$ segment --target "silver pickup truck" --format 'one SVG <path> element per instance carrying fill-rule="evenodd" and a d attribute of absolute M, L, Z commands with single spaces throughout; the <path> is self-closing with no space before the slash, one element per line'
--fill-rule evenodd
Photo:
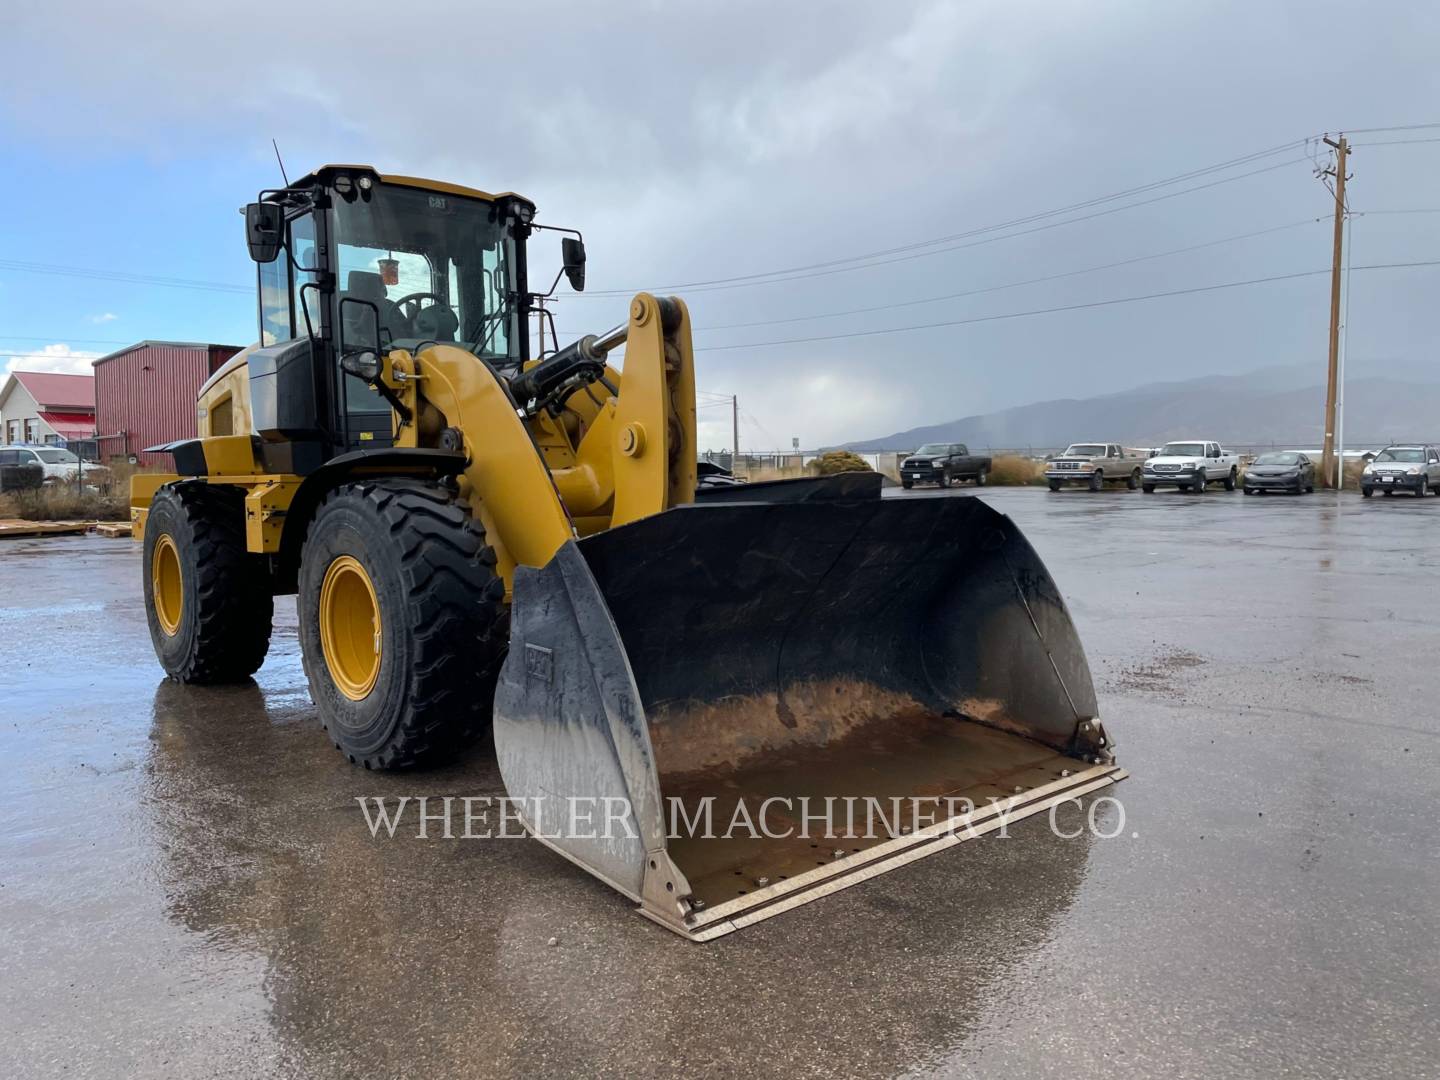
<path fill-rule="evenodd" d="M 1101 491 L 1105 484 L 1123 482 L 1132 490 L 1140 487 L 1146 452 L 1128 449 L 1115 443 L 1077 443 L 1069 446 L 1064 453 L 1048 461 L 1046 465 L 1045 476 L 1051 492 L 1059 491 L 1066 484 L 1083 483 L 1092 491 Z"/>

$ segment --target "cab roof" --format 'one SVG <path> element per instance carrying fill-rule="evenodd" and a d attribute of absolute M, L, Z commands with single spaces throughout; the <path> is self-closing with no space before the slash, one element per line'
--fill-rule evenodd
<path fill-rule="evenodd" d="M 490 202 L 515 199 L 525 202 L 533 208 L 536 204 L 527 197 L 511 191 L 493 193 L 448 182 L 416 177 L 381 173 L 371 165 L 365 164 L 331 164 L 320 166 L 290 186 L 298 187 L 315 182 L 326 183 L 339 174 L 368 174 L 385 183 L 474 198 Z"/>

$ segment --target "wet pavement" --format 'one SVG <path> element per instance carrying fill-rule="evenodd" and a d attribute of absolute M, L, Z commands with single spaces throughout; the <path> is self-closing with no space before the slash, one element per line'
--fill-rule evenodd
<path fill-rule="evenodd" d="M 355 796 L 500 795 L 499 777 L 482 747 L 448 770 L 395 777 L 348 766 L 318 729 L 298 658 L 293 601 L 281 600 L 271 655 L 252 686 L 205 690 L 163 681 L 145 632 L 136 545 L 94 537 L 0 542 L 0 1076 L 788 1076 L 1434 1076 L 1440 1048 L 1440 707 L 1440 500 L 1107 493 L 990 489 L 982 497 L 1017 520 L 1065 592 L 1094 669 L 1104 718 L 1130 776 L 1096 820 L 1115 839 L 1059 838 L 1037 817 L 706 945 L 689 944 L 636 916 L 623 898 L 530 840 L 416 840 L 413 826 L 372 841 Z M 1067 831 L 1084 822 L 1073 809 L 1058 816 Z"/>

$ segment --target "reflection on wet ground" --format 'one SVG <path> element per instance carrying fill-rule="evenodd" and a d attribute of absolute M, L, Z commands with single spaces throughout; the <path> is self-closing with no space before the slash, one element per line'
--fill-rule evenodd
<path fill-rule="evenodd" d="M 355 796 L 500 795 L 499 777 L 483 746 L 448 770 L 395 777 L 352 770 L 317 730 L 295 649 L 293 605 L 283 601 L 273 654 L 252 686 L 203 690 L 161 680 L 145 632 L 133 546 L 90 537 L 7 542 L 0 554 L 0 940 L 0 1076 L 52 1076 L 957 1075 L 1425 1076 L 1440 1045 L 1440 862 L 1431 818 L 1440 786 L 1440 718 L 1429 703 L 1423 658 L 1440 654 L 1432 597 L 1440 594 L 1440 511 L 1375 500 L 1198 498 L 998 490 L 982 496 L 1015 518 L 1055 574 L 1089 649 L 1105 718 L 1131 777 L 1094 816 L 1110 839 L 1056 837 L 1040 817 L 700 947 L 638 919 L 618 895 L 529 840 L 418 840 L 413 824 L 372 840 Z M 1057 815 L 1064 832 L 1085 824 L 1082 810 Z"/>

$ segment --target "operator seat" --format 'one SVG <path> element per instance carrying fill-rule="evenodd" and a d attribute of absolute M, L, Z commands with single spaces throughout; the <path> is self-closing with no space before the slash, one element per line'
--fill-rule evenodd
<path fill-rule="evenodd" d="M 409 337 L 411 332 L 408 322 L 395 304 L 388 299 L 383 279 L 378 272 L 354 270 L 347 274 L 346 287 L 340 294 L 342 303 L 346 298 L 373 303 L 379 311 L 381 329 L 388 332 L 391 340 Z M 374 332 L 371 314 L 367 308 L 354 304 L 342 304 L 344 334 L 347 342 L 369 341 Z"/>

